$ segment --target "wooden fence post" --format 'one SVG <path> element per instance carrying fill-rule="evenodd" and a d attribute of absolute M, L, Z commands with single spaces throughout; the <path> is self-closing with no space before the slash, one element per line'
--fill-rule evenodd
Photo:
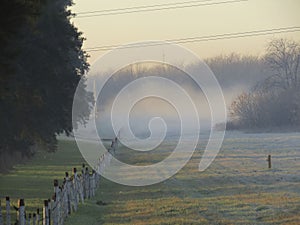
<path fill-rule="evenodd" d="M 65 203 L 66 203 L 65 199 L 64 190 L 64 183 L 60 186 L 59 185 L 60 205 L 59 217 L 58 224 L 61 225 L 64 223 L 64 218 L 66 214 Z"/>
<path fill-rule="evenodd" d="M 65 177 L 63 182 L 61 191 L 62 195 L 62 199 L 63 203 L 62 201 L 63 206 L 62 217 L 63 221 L 64 221 L 68 214 L 68 204 L 67 193 L 66 189 L 67 185 L 66 183 L 66 179 Z"/>
<path fill-rule="evenodd" d="M 49 214 L 48 207 L 48 200 L 44 200 L 43 213 L 43 225 L 49 225 L 49 216 L 48 212 Z"/>
<path fill-rule="evenodd" d="M 51 225 L 51 219 L 52 213 L 51 209 L 52 209 L 51 199 L 48 199 L 48 225 Z"/>
<path fill-rule="evenodd" d="M 40 223 L 40 219 L 39 208 L 37 209 L 36 220 L 37 221 L 36 225 L 39 225 Z"/>
<path fill-rule="evenodd" d="M 86 194 L 85 192 L 86 198 L 90 198 L 90 183 L 89 170 L 87 166 L 85 169 L 85 175 L 84 173 L 85 179 L 84 177 L 85 182 L 85 186 Z"/>
<path fill-rule="evenodd" d="M 58 181 L 56 178 L 54 181 L 54 194 L 52 198 L 52 207 L 51 209 L 52 211 L 53 225 L 59 225 L 56 223 L 58 223 L 57 219 L 58 209 L 59 208 L 58 203 L 59 205 L 58 200 Z"/>
<path fill-rule="evenodd" d="M 99 182 L 100 176 L 96 171 L 104 169 L 105 165 L 109 163 L 110 160 L 108 156 L 110 155 L 103 154 L 99 160 L 99 164 L 95 166 L 95 170 L 94 170 L 89 174 L 89 168 L 83 164 L 83 169 L 84 167 L 86 171 L 82 170 L 82 177 L 78 176 L 76 168 L 73 168 L 74 176 L 71 180 L 67 171 L 65 176 L 63 185 L 59 187 L 57 178 L 54 181 L 54 192 L 53 201 L 49 200 L 44 200 L 42 220 L 40 218 L 39 209 L 37 209 L 37 212 L 33 214 L 29 213 L 27 218 L 25 212 L 25 203 L 24 199 L 18 199 L 17 218 L 17 225 L 41 225 L 62 225 L 67 215 L 71 213 L 73 202 L 74 204 L 74 210 L 77 211 L 78 205 L 80 198 L 84 204 L 84 195 L 88 198 L 94 197 L 97 186 Z M 2 213 L 1 199 L 0 202 L 0 225 L 11 225 L 10 204 L 10 198 L 6 195 L 6 222 Z"/>
<path fill-rule="evenodd" d="M 81 177 L 80 178 L 77 174 L 77 182 L 79 194 L 78 192 L 79 195 L 79 199 L 80 198 L 82 203 L 84 203 L 84 184 L 82 179 L 83 179 L 84 174 L 83 173 Z M 79 200 L 78 201 L 79 203 Z"/>
<path fill-rule="evenodd" d="M 25 204 L 24 199 L 19 199 L 18 202 L 18 214 L 17 216 L 19 221 L 19 225 L 25 225 Z"/>
<path fill-rule="evenodd" d="M 9 196 L 6 196 L 6 223 L 7 225 L 11 225 L 11 221 L 10 206 L 10 200 Z"/>
<path fill-rule="evenodd" d="M 31 217 L 32 217 L 31 213 L 29 213 L 28 218 L 27 224 L 30 225 L 31 225 Z"/>
<path fill-rule="evenodd" d="M 99 173 L 101 174 L 103 171 L 104 164 L 103 161 L 103 155 L 101 155 L 99 161 Z"/>
<path fill-rule="evenodd" d="M 2 210 L 1 203 L 1 199 L 0 201 L 0 225 L 3 225 L 4 223 L 2 216 L 2 213 L 1 208 Z"/>
<path fill-rule="evenodd" d="M 33 213 L 33 225 L 36 225 L 36 213 Z"/>
<path fill-rule="evenodd" d="M 78 205 L 81 198 L 81 202 L 84 203 L 83 192 L 83 186 L 81 180 L 81 179 L 78 175 L 76 168 L 73 169 L 75 169 L 74 172 L 74 178 L 73 183 L 75 187 L 75 192 L 74 190 L 76 197 L 76 202 L 78 208 Z"/>
<path fill-rule="evenodd" d="M 86 181 L 85 177 L 86 179 L 85 174 L 85 165 L 83 162 L 82 167 L 81 173 L 82 175 L 82 180 L 83 192 L 83 196 L 85 200 L 87 198 L 86 191 Z"/>
<path fill-rule="evenodd" d="M 92 170 L 92 175 L 91 190 L 91 194 L 93 198 L 95 196 L 96 184 L 96 177 L 95 170 Z"/>
<path fill-rule="evenodd" d="M 70 181 L 71 182 L 69 177 L 69 173 L 67 172 L 65 172 L 65 183 L 66 193 L 67 209 L 67 214 L 71 214 L 71 185 Z"/>
<path fill-rule="evenodd" d="M 75 168 L 73 168 L 73 190 L 74 206 L 74 211 L 77 211 L 78 203 L 79 202 L 78 197 L 78 191 L 79 193 L 78 187 L 79 189 L 77 182 L 77 169 Z"/>

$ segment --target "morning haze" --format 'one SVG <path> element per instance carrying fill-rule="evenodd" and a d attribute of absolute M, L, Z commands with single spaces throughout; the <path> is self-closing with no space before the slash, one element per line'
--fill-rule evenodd
<path fill-rule="evenodd" d="M 178 225 L 229 225 L 255 224 L 260 225 L 297 225 L 300 220 L 300 16 L 300 0 L 168 0 L 100 0 L 2 0 L 0 7 L 1 24 L 0 29 L 0 204 L 0 225 L 103 225 Z"/>

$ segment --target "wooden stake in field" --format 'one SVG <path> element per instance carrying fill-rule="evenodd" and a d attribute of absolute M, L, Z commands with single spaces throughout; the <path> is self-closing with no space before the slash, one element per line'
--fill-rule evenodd
<path fill-rule="evenodd" d="M 268 163 L 268 167 L 270 170 L 271 166 L 271 155 L 268 155 L 268 160 L 267 158 Z"/>

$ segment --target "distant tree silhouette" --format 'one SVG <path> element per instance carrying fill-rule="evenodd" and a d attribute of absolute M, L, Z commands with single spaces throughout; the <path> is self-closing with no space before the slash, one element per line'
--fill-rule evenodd
<path fill-rule="evenodd" d="M 235 99 L 232 104 L 230 109 L 230 113 L 232 121 L 237 127 L 244 128 L 257 128 L 280 127 L 300 127 L 300 67 L 300 44 L 292 40 L 284 39 L 275 39 L 268 43 L 267 50 L 264 60 L 270 67 L 273 72 L 272 75 L 256 85 L 251 92 L 242 94 Z"/>

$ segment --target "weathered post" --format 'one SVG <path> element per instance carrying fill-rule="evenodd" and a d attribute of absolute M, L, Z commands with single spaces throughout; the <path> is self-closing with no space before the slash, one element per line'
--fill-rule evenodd
<path fill-rule="evenodd" d="M 66 199 L 65 184 L 65 178 L 64 181 L 62 185 L 60 187 L 60 204 L 61 206 L 59 214 L 59 225 L 62 225 L 64 222 L 64 220 L 67 214 L 67 207 L 66 209 L 67 203 Z"/>
<path fill-rule="evenodd" d="M 70 188 L 71 189 L 70 185 L 71 185 L 70 181 L 69 174 L 68 172 L 65 172 L 65 186 L 66 192 L 67 210 L 67 214 L 71 214 L 71 192 Z"/>
<path fill-rule="evenodd" d="M 7 225 L 11 225 L 11 221 L 10 206 L 10 200 L 9 196 L 6 196 L 6 223 Z"/>
<path fill-rule="evenodd" d="M 2 213 L 1 208 L 2 210 L 1 203 L 1 199 L 0 201 L 0 225 L 1 225 L 5 224 L 3 222 Z"/>
<path fill-rule="evenodd" d="M 102 173 L 104 169 L 104 156 L 103 158 L 104 154 L 103 153 L 100 157 L 99 165 L 99 169 L 100 173 Z"/>
<path fill-rule="evenodd" d="M 271 155 L 268 155 L 268 160 L 267 158 L 268 164 L 268 168 L 270 169 L 272 167 L 271 162 Z"/>
<path fill-rule="evenodd" d="M 86 194 L 85 192 L 86 198 L 90 198 L 90 183 L 89 170 L 87 166 L 85 169 L 85 175 L 84 173 L 85 179 L 84 177 L 85 181 L 85 186 Z"/>
<path fill-rule="evenodd" d="M 98 165 L 97 165 L 94 171 L 95 177 L 95 191 L 97 189 L 99 180 L 99 175 L 97 171 L 98 171 Z"/>
<path fill-rule="evenodd" d="M 78 203 L 79 205 L 79 201 L 81 198 L 82 203 L 84 203 L 83 192 L 83 188 L 82 184 L 81 179 L 78 174 L 76 168 L 74 168 L 73 171 L 74 175 L 73 182 L 74 189 L 74 193 L 76 197 L 75 199 L 76 203 L 76 207 L 75 211 L 77 211 Z"/>
<path fill-rule="evenodd" d="M 67 189 L 66 178 L 64 178 L 64 179 L 61 191 L 62 191 L 62 203 L 63 207 L 62 216 L 63 222 L 65 218 L 66 218 L 68 214 L 68 204 L 67 193 Z"/>
<path fill-rule="evenodd" d="M 77 182 L 77 169 L 75 168 L 73 168 L 73 190 L 74 206 L 74 211 L 77 211 L 78 201 L 79 203 L 78 196 L 79 188 Z"/>
<path fill-rule="evenodd" d="M 36 219 L 37 223 L 36 221 L 36 225 L 39 225 L 40 224 L 40 220 L 39 207 L 37 210 Z"/>
<path fill-rule="evenodd" d="M 85 171 L 85 165 L 83 162 L 82 167 L 81 173 L 82 175 L 82 180 L 83 192 L 83 196 L 85 200 L 87 198 L 86 193 L 86 186 Z"/>
<path fill-rule="evenodd" d="M 19 225 L 25 225 L 25 204 L 24 199 L 19 199 L 18 202 L 18 213 L 17 217 L 19 221 Z"/>
<path fill-rule="evenodd" d="M 36 213 L 33 213 L 33 223 L 31 224 L 36 225 Z"/>
<path fill-rule="evenodd" d="M 30 212 L 29 214 L 27 222 L 27 225 L 31 225 L 31 220 L 32 216 Z"/>
<path fill-rule="evenodd" d="M 51 225 L 51 221 L 52 211 L 51 212 L 52 208 L 51 199 L 48 199 L 48 219 L 49 223 L 48 221 L 49 224 L 47 225 Z"/>
<path fill-rule="evenodd" d="M 56 179 L 55 178 L 53 182 L 54 188 L 54 193 L 56 194 L 60 193 L 59 192 L 58 180 Z"/>
<path fill-rule="evenodd" d="M 118 147 L 118 139 L 119 138 L 115 137 L 115 145 L 114 154 L 115 152 L 115 151 Z"/>
<path fill-rule="evenodd" d="M 115 152 L 115 143 L 113 138 L 111 145 L 111 149 L 114 154 Z"/>
<path fill-rule="evenodd" d="M 96 182 L 96 175 L 95 170 L 92 170 L 92 175 L 91 180 L 92 178 L 91 183 L 91 194 L 93 198 L 95 196 Z"/>
<path fill-rule="evenodd" d="M 53 208 L 53 225 L 58 225 L 60 210 L 60 192 L 58 184 L 58 180 L 56 178 L 54 181 L 54 195 L 53 199 L 54 203 Z"/>
<path fill-rule="evenodd" d="M 49 214 L 48 207 L 48 200 L 44 200 L 43 213 L 43 225 L 50 225 L 49 222 L 49 216 L 48 212 Z"/>
<path fill-rule="evenodd" d="M 81 175 L 83 176 L 77 176 L 77 184 L 79 188 L 78 187 L 79 194 L 79 198 L 80 198 L 82 203 L 84 203 L 84 189 L 83 185 L 84 185 L 82 178 L 83 179 L 84 174 Z M 78 201 L 79 203 L 79 200 Z"/>

